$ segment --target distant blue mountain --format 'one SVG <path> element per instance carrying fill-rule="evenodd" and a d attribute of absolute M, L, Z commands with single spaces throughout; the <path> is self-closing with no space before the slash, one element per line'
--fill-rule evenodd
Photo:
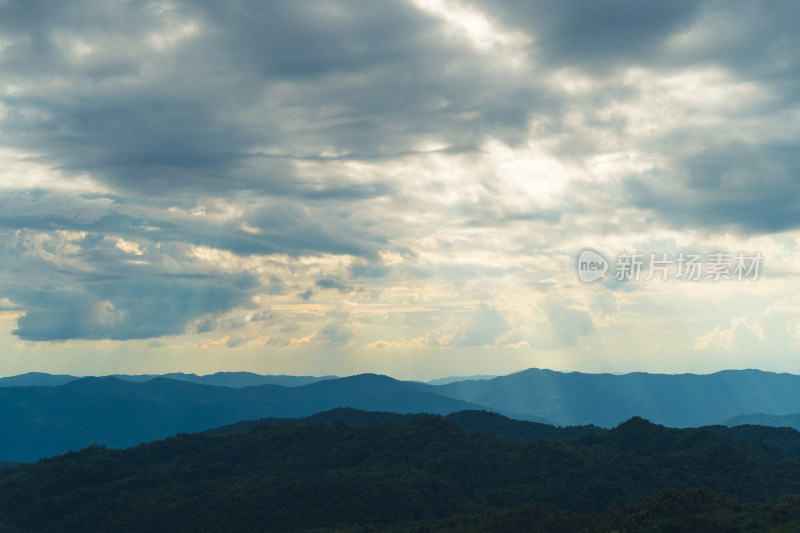
<path fill-rule="evenodd" d="M 214 374 L 204 375 L 177 373 L 169 373 L 158 376 L 152 375 L 113 375 L 112 377 L 130 381 L 145 381 L 157 377 L 162 377 L 170 379 L 208 385 L 237 388 L 269 384 L 293 387 L 305 385 L 323 380 L 336 378 L 338 376 L 325 376 L 321 377 L 307 376 L 272 375 L 262 375 L 249 372 L 219 372 Z"/>
<path fill-rule="evenodd" d="M 266 385 L 237 388 L 205 385 L 159 377 L 143 382 L 127 381 L 112 377 L 78 379 L 61 386 L 9 387 L 0 389 L 0 423 L 4 437 L 0 442 L 0 461 L 30 461 L 95 444 L 113 447 L 125 447 L 183 432 L 195 432 L 244 420 L 268 417 L 300 417 L 339 407 L 390 411 L 398 413 L 423 412 L 443 415 L 462 410 L 486 408 L 473 403 L 437 395 L 429 385 L 400 381 L 384 376 L 366 374 L 339 379 L 323 380 L 297 387 Z"/>
<path fill-rule="evenodd" d="M 484 380 L 491 379 L 497 377 L 496 375 L 476 375 L 472 376 L 452 376 L 440 378 L 435 379 L 425 382 L 430 385 L 443 385 L 451 383 L 460 381 L 473 380 Z"/>
<path fill-rule="evenodd" d="M 31 460 L 94 444 L 123 447 L 183 432 L 195 432 L 240 421 L 271 417 L 297 418 L 340 407 L 400 413 L 424 412 L 443 415 L 466 410 L 480 410 L 498 413 L 512 418 L 566 426 L 593 425 L 610 428 L 637 415 L 670 427 L 696 427 L 722 422 L 728 426 L 740 423 L 799 426 L 795 418 L 776 416 L 800 413 L 800 376 L 749 370 L 731 370 L 708 375 L 671 375 L 636 373 L 622 375 L 569 373 L 533 369 L 491 379 L 473 379 L 438 385 L 397 380 L 372 373 L 342 378 L 263 376 L 247 373 L 223 373 L 206 376 L 171 374 L 167 377 L 129 376 L 78 379 L 73 377 L 30 374 L 3 379 L 4 387 L 0 387 L 0 424 L 5 438 L 0 439 L 0 461 Z M 747 413 L 772 413 L 768 415 L 738 416 Z"/>
<path fill-rule="evenodd" d="M 249 372 L 219 372 L 211 375 L 202 375 L 181 373 L 128 375 L 124 374 L 114 374 L 108 377 L 114 377 L 125 381 L 140 382 L 148 381 L 157 377 L 163 377 L 179 381 L 186 381 L 201 384 L 239 388 L 243 387 L 270 384 L 291 387 L 306 385 L 318 381 L 337 378 L 334 376 L 324 376 L 320 377 L 310 376 L 262 375 Z M 21 386 L 59 386 L 82 378 L 70 375 L 54 375 L 37 372 L 33 372 L 9 377 L 0 377 L 0 387 Z"/>
<path fill-rule="evenodd" d="M 45 373 L 34 372 L 8 377 L 0 377 L 0 387 L 25 386 L 59 386 L 80 378 L 69 375 L 53 375 Z"/>
<path fill-rule="evenodd" d="M 747 414 L 739 415 L 720 420 L 717 424 L 729 427 L 748 425 L 755 425 L 781 428 L 780 427 L 792 428 L 800 431 L 800 413 L 796 413 L 784 415 L 774 415 L 762 413 Z"/>
<path fill-rule="evenodd" d="M 563 373 L 549 370 L 532 369 L 488 380 L 457 382 L 436 387 L 438 394 L 480 404 L 502 411 L 543 417 L 560 425 L 593 424 L 609 428 L 634 416 L 641 416 L 655 423 L 673 427 L 691 427 L 711 424 L 722 419 L 746 413 L 758 412 L 784 414 L 800 412 L 800 375 L 779 374 L 755 370 L 729 370 L 707 375 L 683 374 L 678 375 L 635 373 L 621 375 L 603 374 Z"/>

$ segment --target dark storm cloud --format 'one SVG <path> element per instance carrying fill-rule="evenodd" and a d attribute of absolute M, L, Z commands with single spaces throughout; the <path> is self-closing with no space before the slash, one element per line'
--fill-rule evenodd
<path fill-rule="evenodd" d="M 634 0 L 615 0 L 600 2 L 580 0 L 549 0 L 533 2 L 522 0 L 508 0 L 501 2 L 486 0 L 473 0 L 473 4 L 498 18 L 506 25 L 523 31 L 534 37 L 530 52 L 553 66 L 576 66 L 593 71 L 600 68 L 615 68 L 635 61 L 650 62 L 654 53 L 666 38 L 692 21 L 694 13 L 701 4 L 695 1 L 685 0 L 670 2 L 641 2 Z"/>
<path fill-rule="evenodd" d="M 273 83 L 292 79 L 297 75 L 318 77 L 341 70 L 363 70 L 383 58 L 401 55 L 413 42 L 409 16 L 393 13 L 398 23 L 384 47 L 375 46 L 377 34 L 369 34 L 377 10 L 355 5 L 328 8 L 341 12 L 341 21 L 323 19 L 309 3 L 243 5 L 239 3 L 202 5 L 182 4 L 172 13 L 157 12 L 140 4 L 121 6 L 116 14 L 101 8 L 103 15 L 81 16 L 97 7 L 93 2 L 52 8 L 34 2 L 9 4 L 3 11 L 2 20 L 22 22 L 4 27 L 15 41 L 3 56 L 3 68 L 10 79 L 24 85 L 38 84 L 36 89 L 3 98 L 11 111 L 4 121 L 7 131 L 25 132 L 5 140 L 22 148 L 46 149 L 46 156 L 55 166 L 76 172 L 92 171 L 101 179 L 126 190 L 177 190 L 199 186 L 208 193 L 240 188 L 261 189 L 269 193 L 293 192 L 292 168 L 281 160 L 261 161 L 260 176 L 244 176 L 234 171 L 249 160 L 249 148 L 279 144 L 285 129 L 310 129 L 311 124 L 293 123 L 286 117 L 260 111 Z M 106 60 L 116 65 L 98 70 L 70 58 L 69 39 L 80 39 L 93 47 L 131 45 Z M 147 48 L 146 37 L 152 31 L 170 32 L 185 19 L 197 21 L 200 35 L 162 51 Z M 58 89 L 47 90 L 49 80 L 61 82 Z M 249 123 L 250 118 L 260 119 L 264 123 Z M 325 190 L 311 190 L 316 196 Z"/>
<path fill-rule="evenodd" d="M 253 280 L 235 280 L 218 285 L 197 279 L 165 279 L 116 280 L 112 282 L 92 282 L 77 290 L 67 288 L 13 289 L 8 292 L 13 301 L 19 302 L 27 311 L 18 321 L 14 334 L 25 340 L 44 341 L 75 339 L 109 339 L 120 340 L 149 338 L 186 332 L 188 323 L 207 314 L 217 314 L 248 302 L 250 289 L 254 286 Z"/>
<path fill-rule="evenodd" d="M 185 333 L 192 322 L 208 315 L 217 315 L 238 307 L 248 307 L 259 286 L 257 278 L 246 272 L 233 275 L 199 271 L 188 259 L 182 249 L 160 244 L 157 250 L 135 247 L 126 252 L 122 250 L 118 239 L 84 232 L 50 233 L 22 229 L 6 236 L 0 252 L 9 265 L 0 275 L 0 293 L 24 311 L 13 333 L 25 340 L 46 341 L 71 339 L 137 339 Z"/>
<path fill-rule="evenodd" d="M 770 82 L 771 88 L 794 98 L 787 90 L 798 85 L 799 81 L 797 75 L 800 70 L 800 59 L 797 53 L 800 37 L 796 30 L 796 23 L 800 16 L 800 4 L 791 0 L 763 1 L 734 0 L 730 1 L 706 1 L 699 5 L 691 39 L 685 44 L 676 44 L 668 50 L 671 64 L 680 67 L 701 64 L 721 65 L 747 79 L 761 79 Z"/>
<path fill-rule="evenodd" d="M 360 215 L 334 205 L 314 204 L 299 205 L 267 198 L 256 204 L 243 204 L 242 217 L 233 221 L 219 221 L 212 218 L 151 209 L 122 198 L 39 191 L 0 192 L 0 229 L 30 229 L 42 231 L 65 230 L 89 232 L 101 240 L 103 234 L 132 238 L 210 246 L 242 255 L 282 253 L 293 255 L 325 253 L 344 254 L 372 258 L 387 240 L 379 224 L 367 224 Z M 243 222 L 251 228 L 249 232 L 241 229 Z"/>
<path fill-rule="evenodd" d="M 738 100 L 728 111 L 729 122 L 718 129 L 682 132 L 688 137 L 697 140 L 696 155 L 676 156 L 672 167 L 653 177 L 633 176 L 627 184 L 630 199 L 636 205 L 653 210 L 679 227 L 733 227 L 745 233 L 772 233 L 800 227 L 800 151 L 792 117 L 800 104 L 800 40 L 795 25 L 800 18 L 800 5 L 795 2 L 778 2 L 712 2 L 705 5 L 698 26 L 706 30 L 691 49 L 676 53 L 675 60 L 691 64 L 714 64 L 727 69 L 734 80 L 761 88 L 751 102 Z"/>
<path fill-rule="evenodd" d="M 673 225 L 680 228 L 703 227 L 732 227 L 744 233 L 775 233 L 800 226 L 800 148 L 787 146 L 751 146 L 736 143 L 728 145 L 713 147 L 706 151 L 679 161 L 676 169 L 631 178 L 625 182 L 626 199 L 633 205 L 656 212 Z"/>
<path fill-rule="evenodd" d="M 245 217 L 245 221 L 260 232 L 255 234 L 244 231 L 234 232 L 223 232 L 217 235 L 219 242 L 208 243 L 243 255 L 257 253 L 287 253 L 292 255 L 322 253 L 347 254 L 358 256 L 373 257 L 381 245 L 386 244 L 388 237 L 384 235 L 380 223 L 365 220 L 357 213 L 352 213 L 345 207 L 338 207 L 333 203 L 324 207 L 313 204 L 302 205 L 276 202 L 270 202 L 257 207 Z"/>
<path fill-rule="evenodd" d="M 526 137 L 529 118 L 539 115 L 557 125 L 569 98 L 517 80 L 487 76 L 487 62 L 445 38 L 441 23 L 404 2 L 210 2 L 106 4 L 87 0 L 73 3 L 9 2 L 0 7 L 0 31 L 10 41 L 0 58 L 5 80 L 19 89 L 1 97 L 6 108 L 1 137 L 3 144 L 37 152 L 43 161 L 72 175 L 85 172 L 127 194 L 167 195 L 180 201 L 199 192 L 223 197 L 240 190 L 307 201 L 357 201 L 395 193 L 393 185 L 382 182 L 353 183 L 348 177 L 332 175 L 315 183 L 299 176 L 294 162 L 332 157 L 371 160 L 411 153 L 421 134 L 439 136 L 448 147 L 476 148 L 488 133 L 514 144 Z M 531 61 L 554 67 L 571 66 L 588 71 L 639 65 L 678 68 L 700 64 L 718 64 L 746 76 L 772 80 L 792 95 L 798 65 L 792 20 L 798 19 L 795 2 L 658 2 L 611 1 L 481 2 L 471 3 L 510 28 L 532 36 Z M 280 250 L 287 244 L 240 235 L 231 239 L 231 250 L 247 254 Z M 572 158 L 597 148 L 593 137 L 565 131 L 561 154 Z M 669 39 L 704 24 L 726 31 L 701 36 L 682 46 L 669 45 Z M 551 126 L 550 135 L 559 135 L 559 126 Z"/>
<path fill-rule="evenodd" d="M 388 193 L 385 183 L 344 183 L 331 178 L 316 184 L 304 183 L 290 161 L 318 158 L 331 149 L 343 157 L 370 159 L 412 153 L 421 135 L 440 135 L 449 146 L 475 147 L 489 130 L 511 137 L 524 131 L 530 104 L 544 97 L 528 86 L 506 87 L 479 75 L 487 66 L 443 39 L 440 23 L 404 2 L 276 2 L 176 3 L 166 10 L 137 3 L 112 7 L 87 1 L 47 7 L 37 2 L 13 2 L 0 9 L 1 29 L 12 41 L 0 59 L 7 81 L 25 89 L 2 97 L 8 111 L 0 137 L 4 144 L 37 151 L 48 163 L 71 173 L 86 172 L 122 191 L 153 194 L 161 191 L 178 194 L 199 188 L 214 195 L 242 189 L 305 198 L 355 199 Z M 181 37 L 181 24 L 194 28 Z M 150 41 L 169 41 L 160 48 Z M 81 45 L 90 49 L 83 58 Z"/>
<path fill-rule="evenodd" d="M 217 29 L 215 41 L 225 50 L 237 52 L 230 55 L 231 60 L 245 67 L 259 65 L 259 74 L 292 77 L 317 76 L 339 71 L 361 71 L 371 66 L 381 66 L 398 60 L 413 59 L 419 52 L 419 40 L 425 38 L 424 34 L 434 28 L 434 24 L 405 2 L 388 2 L 379 4 L 365 0 L 337 0 L 265 3 L 257 0 L 241 0 L 222 4 L 211 1 L 202 3 L 206 19 L 214 22 Z"/>

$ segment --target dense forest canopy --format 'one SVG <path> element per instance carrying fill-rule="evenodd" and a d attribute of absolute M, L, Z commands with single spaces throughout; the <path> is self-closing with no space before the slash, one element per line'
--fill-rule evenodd
<path fill-rule="evenodd" d="M 670 429 L 635 418 L 611 430 L 549 427 L 549 436 L 532 436 L 539 424 L 511 421 L 493 413 L 466 412 L 445 417 L 337 410 L 299 421 L 270 421 L 198 434 L 185 434 L 123 450 L 92 447 L 35 463 L 0 469 L 0 523 L 9 531 L 75 531 L 98 530 L 131 531 L 282 531 L 365 527 L 431 530 L 491 530 L 500 524 L 525 531 L 533 523 L 572 524 L 579 530 L 604 524 L 669 523 L 694 517 L 702 524 L 746 522 L 752 531 L 787 524 L 800 518 L 800 458 L 797 453 L 800 434 L 739 428 Z M 515 425 L 519 430 L 516 436 L 508 434 Z"/>

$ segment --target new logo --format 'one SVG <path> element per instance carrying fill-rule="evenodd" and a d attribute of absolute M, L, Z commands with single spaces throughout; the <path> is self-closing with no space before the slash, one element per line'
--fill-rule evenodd
<path fill-rule="evenodd" d="M 609 266 L 607 260 L 600 254 L 591 250 L 584 250 L 579 254 L 577 264 L 578 275 L 580 280 L 585 283 L 590 283 L 604 278 Z"/>

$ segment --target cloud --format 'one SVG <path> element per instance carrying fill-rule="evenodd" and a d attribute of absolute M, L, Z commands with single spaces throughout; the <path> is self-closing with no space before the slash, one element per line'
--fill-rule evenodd
<path fill-rule="evenodd" d="M 693 349 L 701 351 L 710 350 L 722 350 L 727 352 L 762 353 L 773 351 L 784 353 L 792 353 L 800 344 L 800 322 L 797 317 L 800 306 L 784 301 L 777 301 L 762 312 L 754 316 L 745 316 L 732 318 L 727 327 L 717 325 L 715 329 L 704 334 L 696 339 Z"/>
<path fill-rule="evenodd" d="M 313 341 L 330 346 L 339 346 L 348 345 L 356 336 L 355 327 L 353 323 L 353 317 L 349 312 L 341 310 L 330 310 L 325 317 L 325 321 L 317 330 L 313 337 Z"/>
<path fill-rule="evenodd" d="M 629 179 L 626 185 L 628 196 L 632 204 L 640 208 L 653 210 L 676 227 L 731 227 L 746 233 L 774 233 L 797 228 L 799 223 L 795 214 L 800 206 L 800 184 L 795 177 L 800 173 L 800 152 L 782 146 L 756 146 L 738 143 L 711 147 L 700 153 L 675 162 L 675 167 Z"/>
<path fill-rule="evenodd" d="M 344 175 L 334 179 L 305 179 L 295 161 L 330 158 L 329 154 L 371 158 L 408 152 L 421 134 L 438 130 L 443 125 L 436 117 L 452 122 L 458 113 L 445 108 L 431 113 L 442 97 L 430 93 L 461 91 L 454 80 L 436 79 L 435 70 L 461 57 L 436 34 L 438 22 L 403 2 L 390 2 L 378 7 L 366 2 L 311 2 L 220 6 L 214 3 L 178 2 L 159 8 L 143 5 L 109 6 L 86 0 L 42 16 L 35 4 L 12 4 L 2 7 L 3 21 L 16 21 L 0 27 L 11 43 L 2 56 L 4 71 L 18 89 L 4 98 L 4 105 L 19 112 L 4 114 L 4 131 L 25 131 L 25 136 L 0 136 L 4 144 L 33 151 L 74 177 L 84 172 L 126 194 L 202 190 L 208 193 L 227 193 L 238 190 L 309 199 L 373 197 L 387 192 L 384 183 L 350 183 Z M 420 69 L 430 74 L 421 80 L 397 78 L 390 73 L 399 68 Z M 397 127 L 382 127 L 390 115 Z"/>
<path fill-rule="evenodd" d="M 562 1 L 554 0 L 533 3 L 522 0 L 509 0 L 501 2 L 479 1 L 472 2 L 485 11 L 494 15 L 510 27 L 523 30 L 533 35 L 530 53 L 556 67 L 575 65 L 594 71 L 603 68 L 616 68 L 627 63 L 639 61 L 650 61 L 668 37 L 691 22 L 699 4 L 691 1 L 678 1 L 655 5 L 646 5 L 634 0 L 616 0 L 602 4 L 577 0 Z"/>
<path fill-rule="evenodd" d="M 504 333 L 511 328 L 501 313 L 495 308 L 486 304 L 482 303 L 475 310 L 449 342 L 449 346 L 482 346 L 494 344 L 497 339 Z"/>
<path fill-rule="evenodd" d="M 322 289 L 331 289 L 336 290 L 343 294 L 349 293 L 354 290 L 354 288 L 338 280 L 330 278 L 324 278 L 326 279 L 317 280 L 316 283 L 317 286 Z"/>
<path fill-rule="evenodd" d="M 310 288 L 309 290 L 305 291 L 299 295 L 302 300 L 307 301 L 312 297 L 314 293 Z"/>
<path fill-rule="evenodd" d="M 580 337 L 588 335 L 594 331 L 594 325 L 591 315 L 586 311 L 551 299 L 542 306 L 548 322 L 547 330 L 540 330 L 539 335 L 531 341 L 534 346 L 565 347 L 576 345 Z"/>
<path fill-rule="evenodd" d="M 576 346 L 581 338 L 592 334 L 595 330 L 594 320 L 588 311 L 569 301 L 551 294 L 538 300 L 532 314 L 523 314 L 518 311 L 513 314 L 508 333 L 502 340 L 504 346 L 515 348 L 531 348 L 541 350 L 556 350 Z M 601 298 L 596 303 L 600 308 L 609 304 Z"/>
<path fill-rule="evenodd" d="M 148 338 L 185 333 L 189 322 L 208 314 L 218 314 L 237 306 L 248 304 L 252 280 L 240 279 L 217 284 L 187 279 L 167 279 L 163 278 L 92 283 L 84 290 L 73 288 L 10 291 L 27 311 L 18 320 L 14 334 L 25 340 L 44 341 L 75 339 L 110 339 L 119 340 Z"/>
<path fill-rule="evenodd" d="M 14 269 L 6 269 L 0 277 L 0 291 L 24 310 L 13 333 L 24 340 L 111 339 L 122 340 L 183 334 L 191 322 L 204 316 L 223 313 L 235 307 L 249 305 L 260 281 L 249 271 L 221 275 L 216 272 L 202 270 L 183 249 L 144 240 L 136 242 L 114 237 L 108 238 L 93 232 L 69 230 L 43 231 L 19 229 L 6 240 L 0 251 L 4 257 L 16 257 Z"/>
<path fill-rule="evenodd" d="M 674 2 L 645 5 L 638 2 L 433 0 L 256 2 L 251 0 L 129 3 L 78 0 L 44 7 L 40 2 L 0 2 L 0 300 L 17 322 L 13 335 L 29 341 L 187 337 L 165 340 L 163 346 L 222 347 L 240 353 L 265 346 L 318 352 L 386 347 L 418 353 L 471 352 L 466 346 L 515 353 L 508 366 L 527 364 L 530 352 L 556 357 L 589 353 L 591 344 L 613 353 L 642 353 L 642 345 L 628 346 L 636 321 L 659 324 L 672 319 L 661 297 L 672 286 L 634 283 L 582 286 L 573 272 L 575 252 L 588 245 L 610 253 L 726 249 L 747 238 L 747 252 L 762 251 L 771 270 L 736 305 L 693 311 L 696 322 L 715 311 L 721 318 L 698 335 L 710 346 L 754 346 L 735 340 L 750 329 L 730 319 L 749 315 L 747 299 L 782 292 L 769 283 L 792 279 L 797 251 L 798 169 L 798 6 L 791 2 Z M 671 333 L 659 332 L 653 342 L 670 347 Z M 652 298 L 651 308 L 635 303 Z"/>

